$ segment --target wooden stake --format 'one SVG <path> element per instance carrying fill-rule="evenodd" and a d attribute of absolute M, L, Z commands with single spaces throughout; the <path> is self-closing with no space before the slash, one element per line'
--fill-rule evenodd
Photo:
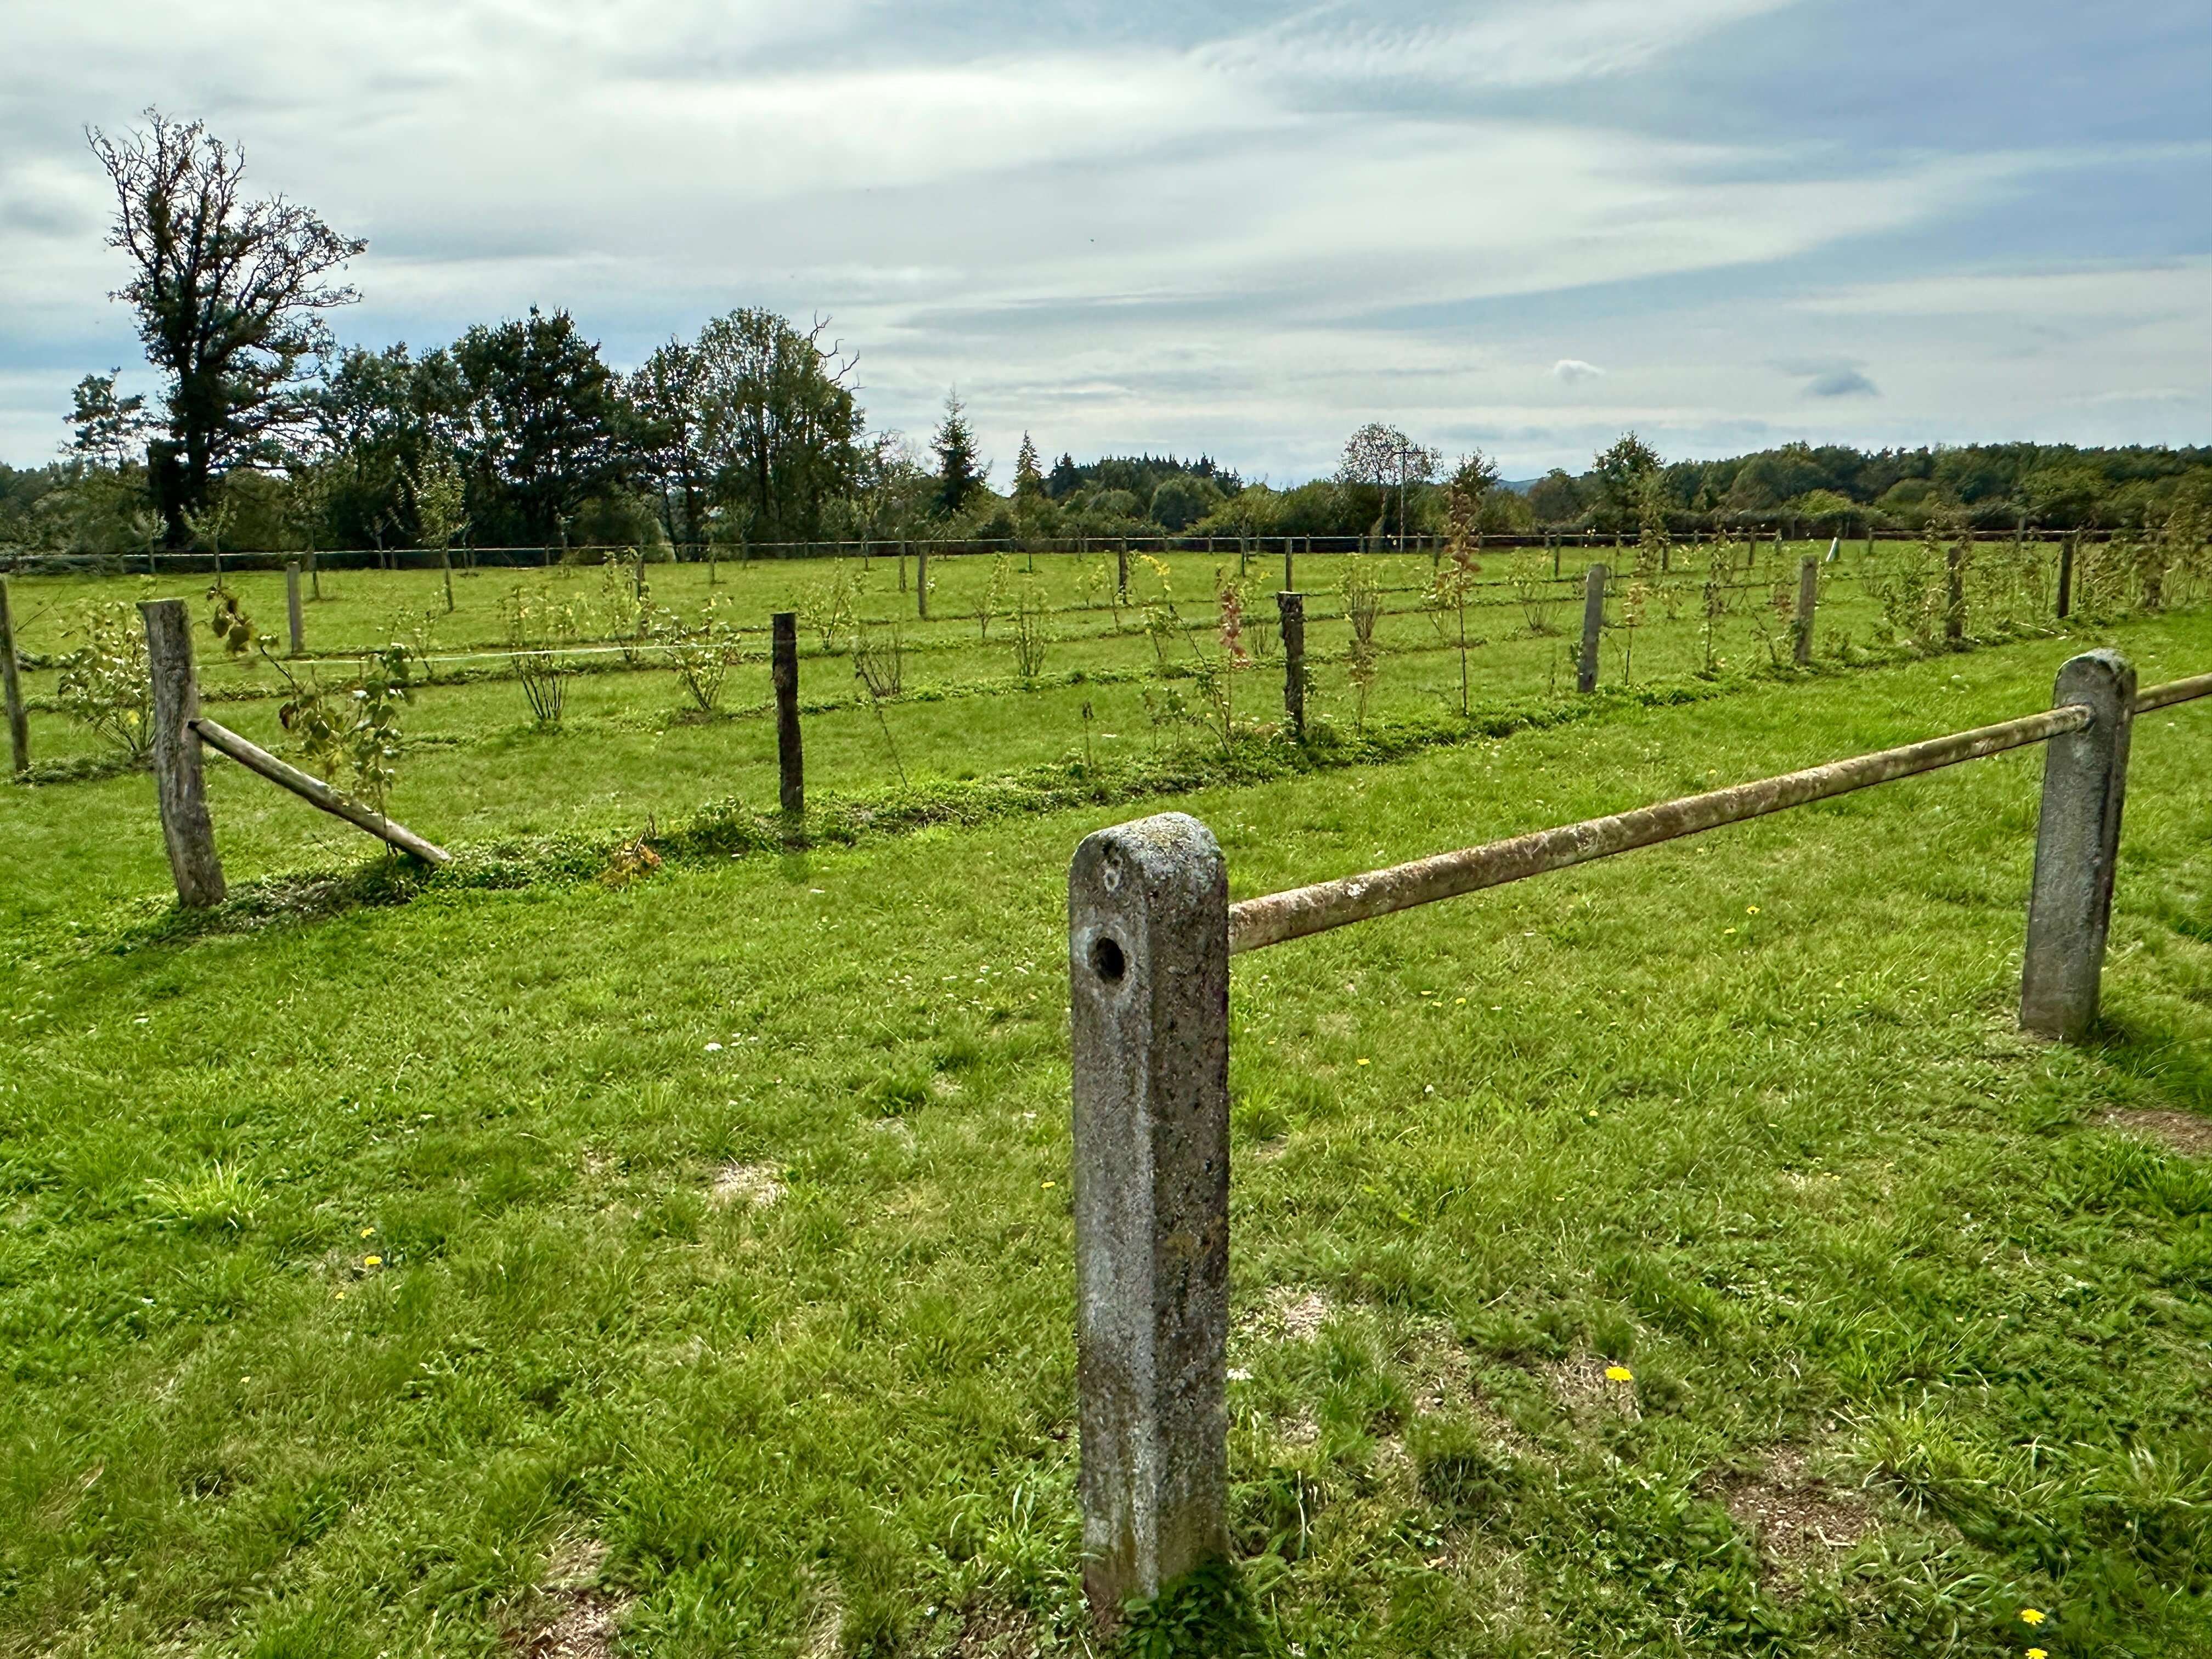
<path fill-rule="evenodd" d="M 27 720 L 21 690 L 18 661 L 14 637 L 8 582 L 0 579 L 0 694 L 4 694 L 5 713 L 9 732 L 13 773 L 19 777 L 27 775 L 30 764 Z"/>
<path fill-rule="evenodd" d="M 1599 647 L 1604 613 L 1604 604 L 1608 575 L 1607 568 L 1601 563 L 1591 566 L 1586 577 L 1585 605 L 1580 654 L 1577 667 L 1577 689 L 1579 693 L 1591 693 L 1596 689 L 1599 670 Z"/>
<path fill-rule="evenodd" d="M 805 810 L 802 742 L 799 706 L 799 671 L 796 635 L 796 612 L 775 612 L 772 617 L 772 679 L 776 707 L 781 810 L 794 826 L 803 818 Z"/>
<path fill-rule="evenodd" d="M 295 658 L 304 654 L 304 630 L 301 581 L 301 568 L 298 561 L 295 560 L 286 563 L 286 596 L 290 655 Z"/>
<path fill-rule="evenodd" d="M 198 739 L 189 726 L 199 714 L 188 612 L 182 599 L 142 602 L 140 607 L 147 635 L 152 696 L 151 757 L 166 845 L 180 904 L 188 908 L 209 908 L 224 901 L 227 888 L 206 803 Z"/>

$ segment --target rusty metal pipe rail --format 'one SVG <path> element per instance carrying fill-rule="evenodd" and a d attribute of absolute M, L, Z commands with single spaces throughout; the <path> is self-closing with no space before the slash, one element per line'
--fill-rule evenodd
<path fill-rule="evenodd" d="M 1418 906 L 1469 893 L 2044 741 L 2087 727 L 2093 716 L 2085 707 L 2068 705 L 2013 720 L 1848 759 L 1335 880 L 1245 900 L 1231 907 L 1229 950 L 1233 954 L 1255 950 Z"/>
<path fill-rule="evenodd" d="M 2205 674 L 2171 682 L 2141 691 L 2135 701 L 2134 713 L 2143 714 L 2212 695 L 2212 674 Z"/>

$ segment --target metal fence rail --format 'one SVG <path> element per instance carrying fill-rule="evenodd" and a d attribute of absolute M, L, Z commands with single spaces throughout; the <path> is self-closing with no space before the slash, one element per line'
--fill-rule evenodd
<path fill-rule="evenodd" d="M 2049 709 L 2018 719 L 1230 905 L 1226 866 L 1216 840 L 1197 819 L 1172 812 L 1102 830 L 1084 840 L 1069 870 L 1069 931 L 1081 1473 L 1087 1595 L 1106 1622 L 1123 1603 L 1227 1553 L 1228 967 L 1231 956 L 2034 744 L 2047 745 L 2019 1007 L 2022 1030 L 2059 1041 L 2084 1036 L 2096 1017 L 2134 715 L 2212 695 L 2212 673 L 2137 690 L 2134 669 L 2115 652 L 2091 651 L 2063 665 Z"/>

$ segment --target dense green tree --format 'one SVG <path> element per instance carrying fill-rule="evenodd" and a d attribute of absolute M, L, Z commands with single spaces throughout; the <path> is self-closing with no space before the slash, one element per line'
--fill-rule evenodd
<path fill-rule="evenodd" d="M 1589 483 L 1592 486 L 1590 507 L 1601 527 L 1615 532 L 1637 527 L 1639 521 L 1645 477 L 1657 471 L 1662 464 L 1659 454 L 1632 430 L 1594 458 Z"/>
<path fill-rule="evenodd" d="M 746 307 L 712 320 L 697 339 L 700 445 L 711 468 L 713 500 L 723 522 L 755 542 L 813 541 L 823 538 L 829 509 L 860 488 L 866 471 L 863 416 L 847 382 L 853 366 L 837 349 L 823 344 L 826 322 L 803 332 L 779 313 Z"/>
<path fill-rule="evenodd" d="M 1164 479 L 1154 490 L 1149 504 L 1149 516 L 1164 529 L 1176 533 L 1185 530 L 1219 506 L 1223 499 L 1221 493 L 1209 480 L 1190 475 L 1178 475 Z"/>
<path fill-rule="evenodd" d="M 568 520 L 586 501 L 618 483 L 621 475 L 617 429 L 622 415 L 610 370 L 565 310 L 547 316 L 532 307 L 526 318 L 471 328 L 452 349 L 464 392 L 459 447 L 470 479 L 470 517 L 490 544 L 551 545 L 564 540 Z"/>
<path fill-rule="evenodd" d="M 143 395 L 118 396 L 118 368 L 104 376 L 88 374 L 73 388 L 71 413 L 64 419 L 75 429 L 69 448 L 75 456 L 119 471 L 137 459 L 153 424 Z"/>
<path fill-rule="evenodd" d="M 975 492 L 983 488 L 988 465 L 978 468 L 975 441 L 963 404 L 955 394 L 946 399 L 945 415 L 931 443 L 939 462 L 939 506 L 947 516 L 960 514 Z"/>
<path fill-rule="evenodd" d="M 1037 453 L 1029 433 L 1024 431 L 1017 456 L 1014 493 L 1017 500 L 1042 498 L 1044 495 L 1044 482 L 1040 468 Z"/>
<path fill-rule="evenodd" d="M 1084 478 L 1071 453 L 1064 453 L 1054 466 L 1046 481 L 1047 494 L 1056 501 L 1068 496 L 1084 486 Z"/>
<path fill-rule="evenodd" d="M 187 516 L 205 513 L 216 480 L 232 468 L 282 465 L 287 438 L 307 423 L 308 368 L 331 349 L 325 313 L 357 300 L 354 289 L 327 280 L 367 244 L 339 235 L 307 209 L 278 197 L 253 202 L 241 194 L 245 154 L 212 137 L 201 122 L 178 123 L 149 109 L 149 128 L 114 141 L 94 129 L 88 137 L 116 192 L 118 210 L 108 243 L 128 258 L 131 278 L 113 295 L 132 307 L 149 362 L 167 376 L 163 432 L 149 447 L 153 491 L 172 546 L 188 542 Z"/>
<path fill-rule="evenodd" d="M 702 391 L 705 370 L 700 352 L 690 343 L 673 339 L 659 348 L 624 380 L 623 388 L 631 416 L 626 429 L 626 447 L 635 481 L 654 495 L 666 537 L 678 545 L 695 545 L 707 541 L 714 466 L 706 450 Z"/>
<path fill-rule="evenodd" d="M 1588 509 L 1584 493 L 1576 478 L 1561 469 L 1554 468 L 1528 489 L 1529 506 L 1538 523 L 1561 527 L 1580 522 Z"/>
<path fill-rule="evenodd" d="M 403 341 L 379 352 L 354 348 L 325 366 L 325 372 L 307 400 L 313 427 L 292 449 L 293 471 L 316 468 L 317 527 L 311 532 L 323 546 L 390 548 L 419 545 L 422 538 L 410 481 L 435 457 L 451 453 L 469 395 L 450 353 L 436 349 L 416 360 Z"/>

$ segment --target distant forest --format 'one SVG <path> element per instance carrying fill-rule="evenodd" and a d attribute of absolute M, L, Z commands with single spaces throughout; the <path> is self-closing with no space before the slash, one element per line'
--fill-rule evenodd
<path fill-rule="evenodd" d="M 1372 422 L 1350 434 L 1331 476 L 1277 489 L 1205 456 L 1062 454 L 1048 466 L 1026 434 L 1000 489 L 956 397 L 925 443 L 868 428 L 848 355 L 820 320 L 804 327 L 762 308 L 738 308 L 620 373 L 563 310 L 482 324 L 429 349 L 341 345 L 329 319 L 359 297 L 338 276 L 367 244 L 339 235 L 300 204 L 246 193 L 241 156 L 205 129 L 149 112 L 148 130 L 92 142 L 116 193 L 111 236 L 131 276 L 116 297 L 130 307 L 161 390 L 151 399 L 120 392 L 121 370 L 87 374 L 76 385 L 58 459 L 27 469 L 0 465 L 0 552 L 621 546 L 730 549 L 833 541 L 1176 533 L 1339 536 L 1574 528 L 1794 526 L 1802 532 L 1929 525 L 2127 528 L 2212 520 L 2212 450 L 2004 444 L 1876 452 L 1797 443 L 1724 461 L 1668 461 L 1632 433 L 1592 458 L 1590 466 L 1508 489 L 1480 452 L 1452 460 L 1393 425 Z"/>

